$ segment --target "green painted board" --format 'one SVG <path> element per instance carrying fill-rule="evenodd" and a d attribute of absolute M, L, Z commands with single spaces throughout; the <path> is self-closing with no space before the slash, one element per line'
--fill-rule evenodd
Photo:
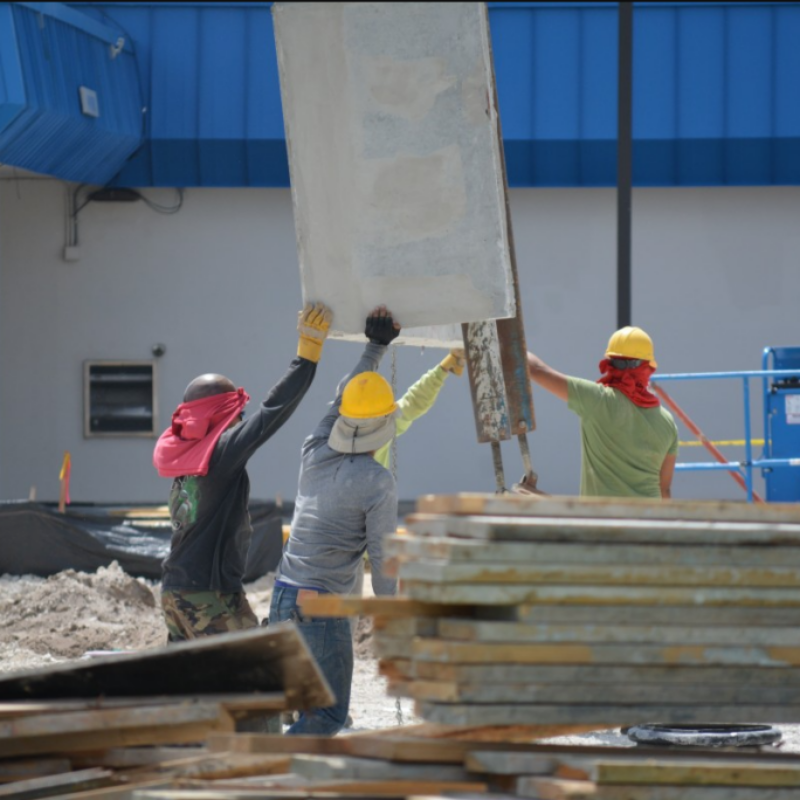
<path fill-rule="evenodd" d="M 429 632 L 429 625 L 410 634 L 452 640 L 494 643 L 500 642 L 515 643 L 616 643 L 676 645 L 728 645 L 791 646 L 800 647 L 800 628 L 728 626 L 668 626 L 656 624 L 639 626 L 616 624 L 601 625 L 591 624 L 557 625 L 451 619 L 441 619 L 435 632 Z M 385 632 L 381 631 L 374 634 L 379 637 Z"/>
<path fill-rule="evenodd" d="M 390 695 L 442 703 L 495 704 L 508 703 L 562 703 L 566 704 L 617 703 L 624 704 L 641 703 L 731 705 L 784 704 L 800 706 L 800 686 L 719 685 L 709 682 L 698 684 L 625 683 L 621 684 L 584 683 L 580 684 L 550 683 L 479 682 L 466 684 L 438 681 L 413 680 L 390 687 Z"/>
<path fill-rule="evenodd" d="M 443 525 L 441 519 L 407 523 L 409 530 L 417 536 L 431 535 L 438 538 L 444 535 L 486 541 L 525 542 L 575 542 L 616 544 L 729 545 L 762 546 L 770 545 L 787 546 L 800 546 L 800 524 L 793 523 L 755 522 L 691 521 L 676 519 L 654 521 L 637 519 L 543 517 L 450 516 Z"/>
<path fill-rule="evenodd" d="M 421 537 L 410 535 L 392 535 L 385 541 L 386 554 L 408 561 L 442 560 L 452 564 L 485 563 L 495 564 L 502 563 L 548 564 L 553 563 L 608 564 L 616 566 L 635 564 L 667 566 L 678 565 L 694 567 L 713 566 L 765 567 L 770 566 L 800 566 L 800 545 L 796 546 L 774 544 L 767 547 L 742 545 L 733 546 L 689 543 L 679 544 L 652 543 L 635 544 L 613 547 L 606 543 L 601 544 L 564 542 L 535 541 L 531 542 L 493 542 L 489 544 L 479 540 L 460 540 L 453 537 Z"/>
<path fill-rule="evenodd" d="M 755 588 L 655 587 L 545 585 L 531 586 L 508 584 L 462 584 L 444 585 L 407 580 L 402 585 L 404 593 L 413 599 L 426 602 L 438 602 L 451 604 L 484 605 L 538 604 L 615 605 L 743 606 L 800 608 L 800 590 L 791 588 L 768 589 Z"/>
<path fill-rule="evenodd" d="M 442 562 L 407 562 L 400 565 L 398 576 L 401 580 L 445 584 L 532 584 L 641 586 L 702 587 L 728 588 L 727 587 L 799 588 L 800 584 L 800 570 L 792 567 L 771 567 L 757 568 L 735 567 L 700 567 L 676 566 L 552 564 L 449 564 Z"/>
<path fill-rule="evenodd" d="M 719 686 L 790 687 L 800 687 L 800 668 L 759 668 L 728 666 L 712 667 L 708 666 L 660 665 L 586 665 L 494 664 L 460 664 L 414 661 L 404 671 L 409 677 L 420 680 L 445 681 L 460 683 L 547 683 L 598 684 L 602 686 L 649 684 L 660 686 L 678 686 L 707 683 Z"/>
<path fill-rule="evenodd" d="M 504 619 L 510 621 L 544 624 L 575 624 L 588 623 L 598 625 L 711 626 L 733 626 L 800 627 L 800 608 L 767 608 L 736 606 L 703 607 L 699 606 L 680 606 L 584 605 L 522 605 L 506 607 L 485 607 L 476 614 L 482 619 Z"/>
<path fill-rule="evenodd" d="M 774 705 L 713 705 L 641 704 L 576 705 L 556 704 L 449 704 L 418 702 L 415 706 L 416 713 L 428 722 L 449 725 L 521 725 L 596 724 L 599 729 L 641 724 L 642 720 L 657 720 L 663 724 L 689 724 L 756 723 L 775 724 L 800 722 L 800 706 Z"/>
<path fill-rule="evenodd" d="M 629 518 L 643 520 L 675 519 L 680 520 L 720 520 L 762 522 L 800 523 L 800 508 L 796 503 L 776 504 L 758 504 L 732 501 L 658 500 L 631 498 L 581 498 L 573 496 L 529 497 L 514 494 L 462 493 L 454 495 L 428 495 L 418 498 L 416 511 L 422 514 L 495 515 L 528 516 L 555 516 L 601 518 Z"/>
<path fill-rule="evenodd" d="M 411 643 L 411 655 L 414 660 L 464 664 L 506 663 L 511 664 L 612 664 L 631 665 L 636 664 L 714 666 L 742 666 L 780 668 L 800 665 L 800 647 L 781 647 L 677 645 L 533 644 L 500 644 L 453 642 L 434 639 L 416 638 Z"/>

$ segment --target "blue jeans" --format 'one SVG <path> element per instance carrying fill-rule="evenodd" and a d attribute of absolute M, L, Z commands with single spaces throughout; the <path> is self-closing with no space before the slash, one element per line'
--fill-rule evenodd
<path fill-rule="evenodd" d="M 269 617 L 270 624 L 287 621 L 294 622 L 335 696 L 337 701 L 333 706 L 303 711 L 297 721 L 287 729 L 286 735 L 336 735 L 344 726 L 348 716 L 353 670 L 353 648 L 350 621 L 346 618 L 324 618 L 310 619 L 304 618 L 297 604 L 298 588 L 275 586 L 273 593 Z"/>

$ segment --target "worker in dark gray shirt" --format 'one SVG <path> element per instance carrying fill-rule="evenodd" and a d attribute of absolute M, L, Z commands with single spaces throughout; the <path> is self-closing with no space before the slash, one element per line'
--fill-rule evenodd
<path fill-rule="evenodd" d="M 204 374 L 189 383 L 182 402 L 173 415 L 171 427 L 164 432 L 156 445 L 153 461 L 161 476 L 174 478 L 169 500 L 173 532 L 170 551 L 162 567 L 162 607 L 171 643 L 217 633 L 256 627 L 259 623 L 246 598 L 242 582 L 252 531 L 248 509 L 250 483 L 246 468 L 249 458 L 287 421 L 311 385 L 332 318 L 331 311 L 321 304 L 308 304 L 300 314 L 298 328 L 300 335 L 297 354 L 283 378 L 274 386 L 256 412 L 244 419 L 243 409 L 250 397 L 222 375 Z"/>
<path fill-rule="evenodd" d="M 372 454 L 394 438 L 396 405 L 390 384 L 376 372 L 389 343 L 399 334 L 400 328 L 383 305 L 373 311 L 367 319 L 365 334 L 370 341 L 354 370 L 339 385 L 332 407 L 303 445 L 299 485 L 290 535 L 278 569 L 270 611 L 270 623 L 294 620 L 337 698 L 335 706 L 304 711 L 286 733 L 334 735 L 344 726 L 348 713 L 353 669 L 353 653 L 350 621 L 345 618 L 304 619 L 299 604 L 303 597 L 323 593 L 346 594 L 354 587 L 365 550 L 369 556 L 375 595 L 393 595 L 397 582 L 383 574 L 383 539 L 396 530 L 398 501 L 393 474 L 375 460 Z"/>

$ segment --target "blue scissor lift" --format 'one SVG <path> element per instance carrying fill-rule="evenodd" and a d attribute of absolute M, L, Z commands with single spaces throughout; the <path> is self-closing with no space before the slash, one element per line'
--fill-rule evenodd
<path fill-rule="evenodd" d="M 745 456 L 743 461 L 690 462 L 677 464 L 676 469 L 681 471 L 726 470 L 742 476 L 736 480 L 744 480 L 748 501 L 753 501 L 753 469 L 761 469 L 766 485 L 766 500 L 770 502 L 800 502 L 800 347 L 766 347 L 763 352 L 761 371 L 668 374 L 653 377 L 652 382 L 657 387 L 661 382 L 674 381 L 718 379 L 738 379 L 742 381 L 744 408 L 744 435 Z M 763 387 L 764 445 L 761 458 L 754 457 L 752 447 L 750 404 L 750 381 L 754 378 L 761 378 Z"/>
<path fill-rule="evenodd" d="M 795 462 L 797 466 L 793 468 L 762 467 L 766 488 L 766 499 L 771 502 L 800 502 L 800 430 L 800 347 L 769 347 L 764 349 L 762 371 L 796 371 L 794 375 L 763 377 L 764 405 L 764 459 Z"/>

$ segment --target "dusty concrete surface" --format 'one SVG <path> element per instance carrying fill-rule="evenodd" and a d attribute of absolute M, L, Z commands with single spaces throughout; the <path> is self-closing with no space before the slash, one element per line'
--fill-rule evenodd
<path fill-rule="evenodd" d="M 166 633 L 161 619 L 158 583 L 130 577 L 116 564 L 89 574 L 68 570 L 46 579 L 30 576 L 0 576 L 0 671 L 13 671 L 81 658 L 91 650 L 138 650 L 163 645 Z M 351 707 L 353 730 L 371 730 L 418 723 L 424 721 L 414 715 L 411 700 L 402 700 L 399 704 L 386 694 L 384 679 L 377 674 L 377 661 L 372 657 L 369 621 L 364 619 L 357 624 L 354 638 L 356 658 Z M 606 745 L 616 747 L 636 746 L 616 729 L 549 740 L 560 743 Z M 260 619 L 268 615 L 273 576 L 266 577 L 246 587 L 252 605 Z M 779 725 L 783 735 L 780 751 L 800 753 L 800 725 Z M 364 592 L 370 593 L 367 579 Z"/>

